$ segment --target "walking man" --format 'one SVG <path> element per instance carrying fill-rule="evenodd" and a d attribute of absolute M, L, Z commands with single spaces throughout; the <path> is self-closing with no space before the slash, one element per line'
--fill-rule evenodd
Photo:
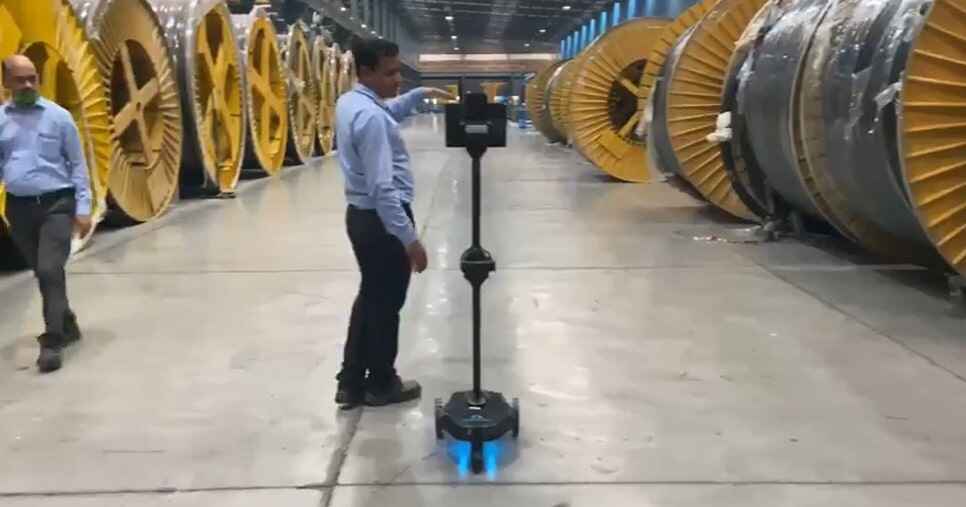
<path fill-rule="evenodd" d="M 3 60 L 3 86 L 12 93 L 12 100 L 0 106 L 0 180 L 5 184 L 7 195 L 5 213 L 10 225 L 12 238 L 34 272 L 41 291 L 46 332 L 38 338 L 41 348 L 37 363 L 38 369 L 45 373 L 60 369 L 62 362 L 61 351 L 64 346 L 80 339 L 81 333 L 67 299 L 65 266 L 70 253 L 72 234 L 75 228 L 84 236 L 91 230 L 91 197 L 88 172 L 77 127 L 70 112 L 38 95 L 39 77 L 32 61 L 22 55 L 15 55 Z"/>
<path fill-rule="evenodd" d="M 397 98 L 402 79 L 398 45 L 379 39 L 356 41 L 352 48 L 359 80 L 355 88 L 341 97 L 336 105 L 336 132 L 348 206 L 346 219 L 348 233 L 361 273 L 361 285 L 352 309 L 336 401 L 346 409 L 360 405 L 379 406 L 413 400 L 421 395 L 421 386 L 413 381 L 403 382 L 396 373 L 395 364 L 398 348 L 399 314 L 404 304 L 412 272 L 422 273 L 428 265 L 427 253 L 418 238 L 411 206 L 414 196 L 414 178 L 409 166 L 410 157 L 398 127 L 424 98 L 454 99 L 448 92 L 430 88 L 419 88 Z"/>

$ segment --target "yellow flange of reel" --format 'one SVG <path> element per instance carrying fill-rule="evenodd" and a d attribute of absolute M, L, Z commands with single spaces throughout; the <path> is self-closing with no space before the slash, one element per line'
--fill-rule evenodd
<path fill-rule="evenodd" d="M 305 24 L 300 21 L 290 27 L 285 48 L 285 64 L 289 82 L 289 118 L 290 122 L 288 158 L 293 162 L 304 163 L 314 156 L 317 139 L 318 121 L 318 95 L 312 61 L 312 49 L 308 37 L 308 30 Z"/>
<path fill-rule="evenodd" d="M 65 108 L 72 114 L 81 136 L 86 161 L 90 175 L 92 198 L 92 218 L 95 224 L 101 221 L 107 209 L 106 201 L 112 144 L 107 95 L 92 46 L 84 29 L 73 8 L 63 0 L 0 0 L 0 59 L 15 53 L 24 54 L 34 62 L 41 79 L 40 94 Z M 0 184 L 0 220 L 4 206 L 5 192 Z M 83 244 L 89 238 L 79 238 Z"/>
<path fill-rule="evenodd" d="M 336 57 L 333 50 L 322 37 L 317 37 L 314 44 L 313 59 L 314 68 L 317 74 L 317 80 L 319 84 L 319 118 L 318 137 L 323 154 L 329 154 L 334 150 L 335 128 L 335 108 L 337 97 L 337 65 L 335 61 Z"/>
<path fill-rule="evenodd" d="M 250 14 L 232 16 L 239 42 L 239 47 L 243 59 L 245 100 L 247 109 L 248 133 L 246 137 L 246 164 L 256 165 L 270 175 L 280 174 L 285 161 L 289 127 L 288 88 L 276 31 L 264 8 L 257 7 Z"/>
<path fill-rule="evenodd" d="M 671 144 L 684 177 L 711 203 L 737 217 L 756 221 L 756 216 L 740 199 L 734 190 L 724 164 L 720 146 L 707 141 L 708 136 L 716 131 L 718 116 L 721 112 L 725 82 L 736 43 L 747 25 L 764 4 L 766 0 L 720 0 L 696 26 L 675 67 L 670 73 L 666 115 Z"/>

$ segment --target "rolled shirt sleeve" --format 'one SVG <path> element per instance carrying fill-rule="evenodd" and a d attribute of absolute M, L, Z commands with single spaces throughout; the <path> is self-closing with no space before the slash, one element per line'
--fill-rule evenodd
<path fill-rule="evenodd" d="M 366 173 L 366 185 L 369 196 L 376 200 L 376 212 L 389 233 L 395 236 L 407 247 L 418 239 L 414 226 L 403 208 L 402 201 L 393 181 L 393 160 L 391 148 L 387 142 L 388 136 L 387 119 L 373 114 L 364 113 L 357 116 L 355 130 L 356 149 Z"/>
<path fill-rule="evenodd" d="M 79 132 L 72 118 L 68 117 L 62 124 L 65 162 L 68 166 L 70 177 L 74 186 L 77 206 L 76 211 L 76 216 L 90 216 L 92 205 L 89 171 L 85 159 Z"/>

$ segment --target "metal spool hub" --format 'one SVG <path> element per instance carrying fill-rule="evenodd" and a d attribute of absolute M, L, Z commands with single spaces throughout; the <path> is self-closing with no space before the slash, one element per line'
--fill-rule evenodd
<path fill-rule="evenodd" d="M 526 102 L 529 115 L 535 127 L 539 131 L 552 142 L 563 141 L 562 134 L 553 127 L 552 120 L 545 99 L 547 86 L 549 81 L 556 71 L 567 62 L 559 61 L 542 70 L 526 84 Z"/>
<path fill-rule="evenodd" d="M 38 0 L 30 2 L 19 0 L 0 0 L 0 59 L 18 52 L 24 54 L 34 62 L 40 76 L 40 94 L 70 111 L 77 125 L 90 175 L 92 198 L 92 219 L 95 225 L 101 220 L 107 208 L 106 197 L 112 145 L 107 96 L 94 53 L 87 36 L 73 8 L 63 0 Z M 3 219 L 5 192 L 0 184 L 0 235 L 6 234 Z M 79 238 L 84 241 L 90 238 Z"/>
<path fill-rule="evenodd" d="M 210 192 L 232 192 L 238 184 L 244 148 L 245 123 L 240 64 L 230 12 L 222 0 L 194 0 L 190 2 L 179 0 L 151 0 L 166 31 L 178 75 L 184 115 L 184 134 L 182 181 L 190 186 L 199 186 Z"/>
<path fill-rule="evenodd" d="M 623 23 L 605 33 L 585 50 L 570 93 L 569 120 L 575 148 L 586 158 L 608 174 L 624 181 L 643 182 L 651 179 L 644 142 L 635 134 L 644 111 L 638 107 L 644 92 L 640 85 L 648 55 L 663 33 L 668 19 L 636 18 Z"/>
<path fill-rule="evenodd" d="M 716 131 L 717 120 L 723 99 L 724 85 L 735 43 L 755 14 L 764 5 L 764 0 L 721 0 L 696 26 L 674 68 L 670 70 L 667 92 L 666 118 L 671 144 L 683 177 L 714 205 L 739 218 L 753 221 L 757 218 L 735 193 L 724 165 L 719 146 L 708 142 L 707 137 Z"/>
<path fill-rule="evenodd" d="M 232 15 L 243 63 L 243 82 L 248 122 L 245 155 L 246 165 L 256 165 L 270 175 L 277 175 L 281 170 L 285 160 L 289 126 L 289 112 L 286 104 L 288 92 L 287 83 L 284 77 L 275 29 L 264 8 L 256 8 L 250 15 Z"/>
<path fill-rule="evenodd" d="M 336 84 L 337 77 L 334 51 L 327 45 L 322 37 L 317 37 L 314 44 L 313 55 L 313 66 L 317 74 L 317 80 L 319 84 L 319 118 L 318 137 L 323 154 L 331 153 L 334 147 L 335 127 L 335 107 L 337 95 Z"/>
<path fill-rule="evenodd" d="M 290 27 L 285 46 L 285 67 L 288 73 L 289 87 L 289 120 L 288 159 L 294 162 L 303 163 L 313 156 L 317 139 L 318 111 L 316 84 L 312 67 L 311 48 L 307 36 L 307 27 L 300 21 Z"/>
<path fill-rule="evenodd" d="M 113 136 L 117 144 L 111 156 L 109 183 L 109 199 L 123 215 L 134 221 L 143 222 L 158 217 L 166 211 L 177 191 L 182 150 L 182 113 L 174 71 L 160 24 L 150 6 L 141 0 L 73 0 L 93 42 L 101 72 L 107 83 L 111 113 L 113 117 Z"/>

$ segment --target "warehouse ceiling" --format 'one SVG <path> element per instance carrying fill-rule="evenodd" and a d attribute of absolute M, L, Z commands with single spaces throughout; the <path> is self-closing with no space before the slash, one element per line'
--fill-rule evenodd
<path fill-rule="evenodd" d="M 461 52 L 500 52 L 559 51 L 559 40 L 593 14 L 613 5 L 613 0 L 398 0 L 399 14 L 414 28 L 420 38 L 423 52 L 450 52 L 457 49 Z"/>

